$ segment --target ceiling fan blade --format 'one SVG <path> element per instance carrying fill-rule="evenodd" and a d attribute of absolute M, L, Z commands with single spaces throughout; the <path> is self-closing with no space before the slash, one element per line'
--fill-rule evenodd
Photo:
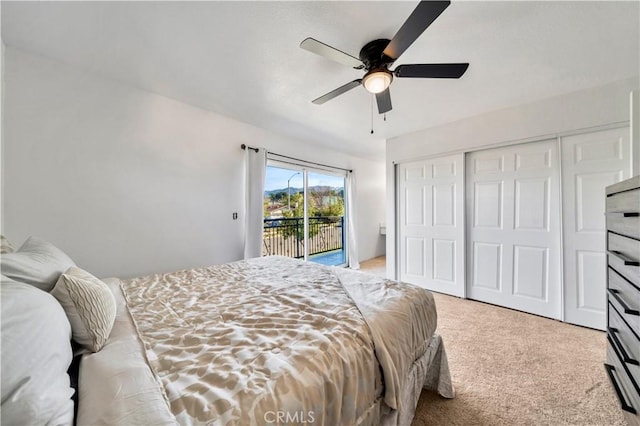
<path fill-rule="evenodd" d="M 389 87 L 382 92 L 376 94 L 376 98 L 379 114 L 383 114 L 390 111 L 392 108 L 392 106 Z"/>
<path fill-rule="evenodd" d="M 361 85 L 362 79 L 357 79 L 342 86 L 312 101 L 315 104 L 319 105 L 324 103 L 352 89 L 360 85 Z"/>
<path fill-rule="evenodd" d="M 422 78 L 460 78 L 466 71 L 469 66 L 469 63 L 445 63 L 441 64 L 414 64 L 400 65 L 393 72 L 395 77 Z"/>
<path fill-rule="evenodd" d="M 365 67 L 361 60 L 355 57 L 312 38 L 307 38 L 301 42 L 300 47 L 303 49 L 339 63 L 356 69 L 361 69 Z"/>
<path fill-rule="evenodd" d="M 395 61 L 404 52 L 449 5 L 451 1 L 421 1 L 401 27 L 382 53 L 387 57 Z"/>

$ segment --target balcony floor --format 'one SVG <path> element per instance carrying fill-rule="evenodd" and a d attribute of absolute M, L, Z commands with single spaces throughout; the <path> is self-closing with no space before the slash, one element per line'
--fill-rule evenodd
<path fill-rule="evenodd" d="M 332 266 L 336 266 L 346 264 L 346 253 L 344 249 L 336 250 L 324 253 L 317 254 L 309 256 L 309 260 L 318 263 L 325 265 Z"/>

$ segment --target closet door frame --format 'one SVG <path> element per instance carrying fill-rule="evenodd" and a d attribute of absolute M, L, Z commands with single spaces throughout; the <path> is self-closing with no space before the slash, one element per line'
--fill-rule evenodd
<path fill-rule="evenodd" d="M 575 130 L 554 133 L 516 140 L 485 145 L 471 148 L 441 152 L 436 154 L 404 159 L 392 163 L 394 167 L 393 177 L 394 199 L 394 245 L 395 251 L 393 272 L 396 280 L 400 278 L 400 266 L 402 261 L 400 247 L 400 192 L 399 165 L 403 163 L 433 159 L 452 155 L 461 154 L 466 158 L 466 154 L 489 149 L 543 141 L 555 138 L 559 161 L 560 185 L 559 191 L 560 203 L 560 245 L 563 252 L 565 244 L 563 239 L 565 222 L 564 217 L 563 199 L 564 195 L 562 191 L 563 182 L 562 157 L 562 149 L 561 142 L 563 137 L 619 128 L 630 127 L 631 122 L 627 120 L 619 122 L 583 128 Z M 565 322 L 566 285 L 563 256 L 563 260 L 559 265 L 562 281 L 560 288 L 560 316 L 559 320 Z M 462 297 L 467 298 L 467 288 L 469 284 L 467 278 L 467 243 L 469 239 L 469 228 L 465 226 L 464 235 L 464 282 L 465 293 Z M 633 161 L 631 175 L 640 174 L 640 166 L 636 165 L 639 148 L 631 136 Z M 462 208 L 465 213 L 465 225 L 467 220 L 466 216 L 467 206 L 466 168 L 465 166 L 463 204 Z"/>

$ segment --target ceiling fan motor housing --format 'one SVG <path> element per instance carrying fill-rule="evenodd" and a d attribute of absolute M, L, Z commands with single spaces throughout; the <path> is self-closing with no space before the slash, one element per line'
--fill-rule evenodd
<path fill-rule="evenodd" d="M 365 69 L 369 71 L 376 69 L 388 69 L 388 67 L 393 61 L 393 59 L 386 57 L 383 52 L 391 40 L 388 39 L 378 39 L 370 42 L 363 46 L 359 54 L 360 59 L 365 65 Z"/>
<path fill-rule="evenodd" d="M 361 82 L 369 92 L 377 94 L 386 89 L 393 80 L 393 74 L 388 70 L 388 66 L 394 61 L 390 58 L 386 57 L 383 52 L 390 40 L 386 39 L 377 39 L 366 44 L 361 50 L 359 55 L 361 60 L 364 64 L 367 71 Z"/>

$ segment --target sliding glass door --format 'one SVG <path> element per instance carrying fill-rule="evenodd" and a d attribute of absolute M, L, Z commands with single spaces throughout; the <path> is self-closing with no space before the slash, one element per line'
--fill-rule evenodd
<path fill-rule="evenodd" d="M 264 207 L 263 256 L 274 255 L 279 255 L 296 258 L 305 258 L 304 217 L 304 170 L 272 166 L 268 164 L 266 171 L 264 198 Z"/>
<path fill-rule="evenodd" d="M 347 261 L 345 206 L 345 176 L 324 171 L 294 166 L 277 162 L 269 162 L 266 173 L 264 200 L 264 214 L 263 255 L 279 255 L 302 259 L 328 265 L 345 265 Z"/>
<path fill-rule="evenodd" d="M 347 263 L 346 249 L 345 192 L 345 177 L 310 171 L 307 175 L 308 231 L 309 260 L 319 263 L 331 265 L 343 265 Z"/>

